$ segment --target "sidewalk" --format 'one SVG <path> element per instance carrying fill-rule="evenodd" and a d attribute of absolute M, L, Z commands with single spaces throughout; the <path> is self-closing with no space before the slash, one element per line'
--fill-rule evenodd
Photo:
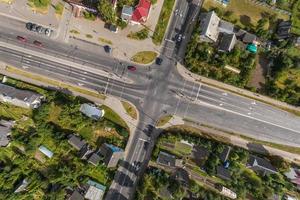
<path fill-rule="evenodd" d="M 295 106 L 290 105 L 286 103 L 273 99 L 269 97 L 265 96 L 243 89 L 230 85 L 211 79 L 195 74 L 189 71 L 183 66 L 179 63 L 177 63 L 177 67 L 178 71 L 182 76 L 188 80 L 193 81 L 200 83 L 200 82 L 205 84 L 219 88 L 221 90 L 225 90 L 250 98 L 278 107 L 283 109 L 287 109 L 293 111 L 300 112 L 300 108 Z"/>

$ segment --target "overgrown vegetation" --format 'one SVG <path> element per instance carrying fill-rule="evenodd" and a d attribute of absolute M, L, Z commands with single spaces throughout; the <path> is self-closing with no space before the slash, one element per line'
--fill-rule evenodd
<path fill-rule="evenodd" d="M 96 15 L 94 13 L 87 11 L 83 11 L 83 15 L 85 19 L 93 21 L 97 20 L 96 19 Z"/>
<path fill-rule="evenodd" d="M 159 18 L 159 19 L 156 25 L 152 38 L 153 43 L 156 45 L 160 45 L 164 37 L 165 32 L 170 18 L 175 0 L 164 0 L 164 1 Z"/>
<path fill-rule="evenodd" d="M 100 145 L 104 142 L 111 143 L 124 148 L 126 138 L 124 133 L 118 134 L 121 123 L 115 124 L 118 120 L 115 114 L 104 108 L 108 114 L 101 121 L 94 121 L 79 112 L 80 103 L 88 102 L 84 99 L 53 91 L 49 91 L 18 81 L 9 78 L 7 83 L 16 87 L 33 90 L 46 96 L 46 101 L 39 108 L 32 111 L 10 105 L 0 104 L 0 118 L 11 119 L 16 120 L 16 125 L 13 130 L 12 135 L 12 141 L 10 146 L 2 149 L 0 152 L 0 199 L 64 199 L 65 195 L 65 188 L 70 187 L 77 187 L 80 183 L 84 183 L 87 179 L 92 179 L 103 184 L 108 185 L 113 180 L 114 173 L 101 164 L 96 167 L 78 158 L 77 151 L 73 149 L 67 142 L 67 136 L 71 133 L 79 133 L 91 145 L 95 147 Z M 44 158 L 45 162 L 41 163 L 37 158 L 38 147 L 43 144 L 54 153 L 52 159 Z M 25 177 L 29 183 L 26 193 L 13 193 L 16 187 Z M 109 126 L 116 133 L 104 134 L 103 130 Z"/>
<path fill-rule="evenodd" d="M 31 8 L 34 11 L 42 14 L 46 14 L 48 12 L 49 6 L 51 2 L 51 0 L 28 0 L 28 4 Z"/>
<path fill-rule="evenodd" d="M 107 0 L 101 0 L 103 1 L 99 1 L 98 7 L 99 13 L 103 21 L 107 23 L 112 23 L 113 25 L 116 21 L 116 13 L 111 2 Z"/>
<path fill-rule="evenodd" d="M 250 197 L 257 200 L 265 200 L 277 193 L 280 196 L 287 192 L 297 194 L 295 186 L 286 180 L 283 173 L 289 169 L 290 165 L 283 159 L 277 156 L 267 156 L 271 163 L 278 169 L 279 173 L 274 174 L 270 174 L 263 176 L 249 169 L 245 166 L 249 157 L 250 152 L 238 147 L 234 147 L 229 155 L 229 170 L 232 178 L 228 181 L 224 181 L 216 177 L 216 167 L 223 164 L 219 157 L 227 145 L 223 143 L 210 139 L 212 138 L 199 136 L 198 132 L 188 132 L 174 128 L 164 132 L 160 137 L 153 152 L 153 161 L 155 161 L 160 151 L 168 152 L 184 160 L 185 165 L 190 169 L 201 176 L 214 182 L 214 184 L 221 184 L 236 192 L 239 199 L 244 199 Z M 206 149 L 209 153 L 207 157 L 202 158 L 201 162 L 196 161 L 188 156 L 185 151 L 182 151 L 182 146 L 175 145 L 183 140 Z M 263 157 L 261 154 L 257 156 Z M 160 189 L 154 188 L 158 191 Z M 155 184 L 162 185 L 157 183 Z"/>
<path fill-rule="evenodd" d="M 295 0 L 292 7 L 292 32 L 295 34 L 300 35 L 300 19 L 299 14 L 300 16 L 300 1 Z"/>
<path fill-rule="evenodd" d="M 137 32 L 132 32 L 126 36 L 129 38 L 137 40 L 144 40 L 148 38 L 149 30 L 148 28 L 144 28 L 139 31 Z"/>
<path fill-rule="evenodd" d="M 222 81 L 226 83 L 234 85 L 242 88 L 246 86 L 250 78 L 251 73 L 255 66 L 256 55 L 249 52 L 237 46 L 229 53 L 217 52 L 219 51 L 210 44 L 212 43 L 203 42 L 199 42 L 199 29 L 196 29 L 187 48 L 187 51 L 185 59 L 186 66 L 191 72 L 211 78 Z M 233 72 L 225 68 L 227 66 L 233 67 L 240 70 L 239 74 Z"/>
<path fill-rule="evenodd" d="M 63 12 L 64 8 L 64 4 L 60 2 L 58 2 L 55 6 L 54 4 L 55 13 L 59 16 L 61 16 Z"/>
<path fill-rule="evenodd" d="M 131 59 L 131 61 L 142 64 L 148 64 L 152 62 L 153 62 L 157 55 L 157 53 L 152 51 L 143 51 L 136 53 Z"/>

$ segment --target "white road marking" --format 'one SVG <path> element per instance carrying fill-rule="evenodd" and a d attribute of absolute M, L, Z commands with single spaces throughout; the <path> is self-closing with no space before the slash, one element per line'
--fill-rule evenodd
<path fill-rule="evenodd" d="M 199 95 L 199 93 L 201 89 L 202 84 L 200 84 L 198 89 L 197 94 L 195 100 L 197 100 Z"/>

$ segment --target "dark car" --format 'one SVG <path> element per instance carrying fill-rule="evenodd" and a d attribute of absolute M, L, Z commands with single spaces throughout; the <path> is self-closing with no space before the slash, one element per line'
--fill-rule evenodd
<path fill-rule="evenodd" d="M 36 40 L 32 43 L 35 45 L 39 47 L 42 47 L 42 43 Z"/>
<path fill-rule="evenodd" d="M 136 67 L 134 66 L 127 66 L 127 69 L 131 71 L 136 71 Z"/>
<path fill-rule="evenodd" d="M 32 30 L 32 26 L 33 24 L 31 22 L 27 22 L 29 23 L 26 23 L 26 28 L 31 31 Z"/>
<path fill-rule="evenodd" d="M 109 45 L 105 45 L 104 48 L 105 52 L 108 53 L 112 53 L 112 49 Z"/>
<path fill-rule="evenodd" d="M 44 29 L 42 26 L 38 26 L 37 25 L 36 30 L 38 33 L 43 33 Z"/>
<path fill-rule="evenodd" d="M 176 40 L 177 42 L 181 42 L 182 40 L 182 34 L 178 34 L 177 36 L 176 34 Z"/>
<path fill-rule="evenodd" d="M 37 27 L 39 27 L 35 24 L 32 24 L 31 28 L 31 32 L 32 31 L 36 32 L 37 31 Z"/>
<path fill-rule="evenodd" d="M 156 59 L 156 63 L 157 65 L 161 65 L 163 61 L 163 59 L 158 57 Z"/>
<path fill-rule="evenodd" d="M 17 36 L 17 39 L 22 42 L 27 42 L 27 39 L 26 38 L 21 36 Z"/>

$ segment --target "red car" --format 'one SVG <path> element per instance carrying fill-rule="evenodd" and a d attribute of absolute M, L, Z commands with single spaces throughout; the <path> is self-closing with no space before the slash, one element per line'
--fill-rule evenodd
<path fill-rule="evenodd" d="M 128 66 L 127 69 L 131 71 L 135 71 L 136 69 L 136 67 L 134 66 Z"/>
<path fill-rule="evenodd" d="M 32 43 L 35 45 L 39 47 L 42 47 L 42 43 L 36 40 Z"/>
<path fill-rule="evenodd" d="M 21 36 L 17 36 L 17 39 L 22 42 L 27 42 L 27 39 L 26 38 Z"/>

